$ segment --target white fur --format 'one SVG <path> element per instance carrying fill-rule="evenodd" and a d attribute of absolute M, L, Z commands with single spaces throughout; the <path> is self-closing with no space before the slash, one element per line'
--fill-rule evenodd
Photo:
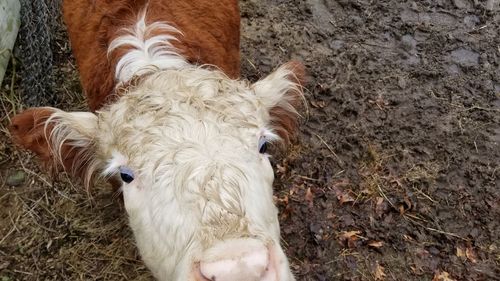
<path fill-rule="evenodd" d="M 46 139 L 52 139 L 51 154 L 56 156 L 55 160 L 60 163 L 64 162 L 61 152 L 64 145 L 68 145 L 77 151 L 77 155 L 71 164 L 72 168 L 71 173 L 75 174 L 79 172 L 83 173 L 83 178 L 86 188 L 90 185 L 91 178 L 95 171 L 100 168 L 100 163 L 95 157 L 94 145 L 95 141 L 94 136 L 97 129 L 97 122 L 98 118 L 95 114 L 88 112 L 67 112 L 54 108 L 47 107 L 47 109 L 53 110 L 54 112 L 45 123 L 44 131 Z M 54 126 L 49 135 L 47 135 L 49 124 Z M 78 171 L 82 169 L 86 169 L 84 171 Z"/>
<path fill-rule="evenodd" d="M 251 237 L 272 249 L 270 254 L 276 262 L 280 281 L 294 280 L 289 268 L 287 260 L 279 244 L 280 234 L 276 208 L 272 198 L 273 171 L 267 156 L 258 153 L 258 138 L 264 136 L 270 140 L 277 138 L 268 127 L 271 120 L 267 111 L 274 106 L 255 92 L 256 86 L 229 79 L 223 73 L 189 66 L 189 69 L 158 71 L 150 75 L 122 96 L 118 101 L 94 115 L 90 113 L 66 113 L 59 110 L 50 120 L 57 124 L 53 134 L 56 149 L 65 141 L 70 140 L 79 145 L 84 145 L 95 150 L 92 162 L 106 175 L 117 173 L 120 166 L 126 166 L 134 171 L 134 181 L 122 186 L 126 210 L 143 260 L 159 280 L 189 280 L 193 270 L 193 264 L 202 259 L 206 251 L 221 241 Z M 265 99 L 274 94 L 271 85 L 282 85 L 287 83 L 273 80 L 264 80 L 271 84 L 266 86 L 261 80 L 259 87 L 267 89 Z M 274 98 L 276 104 L 281 103 L 286 109 L 286 100 Z M 285 95 L 285 91 L 279 87 L 275 95 Z M 275 79 L 285 79 L 284 75 L 274 75 Z"/>
<path fill-rule="evenodd" d="M 221 72 L 188 65 L 173 49 L 169 41 L 173 39 L 173 35 L 161 35 L 148 38 L 148 34 L 156 28 L 171 33 L 177 31 L 163 22 L 146 25 L 143 13 L 138 23 L 124 35 L 112 42 L 110 52 L 122 46 L 133 46 L 132 50 L 121 58 L 117 66 L 117 79 L 123 82 L 135 75 L 151 74 L 142 79 L 116 102 L 98 112 L 96 116 L 90 113 L 83 115 L 58 111 L 50 120 L 57 125 L 52 135 L 56 153 L 66 140 L 93 151 L 91 173 L 98 167 L 106 175 L 117 173 L 120 166 L 125 166 L 134 172 L 134 181 L 122 186 L 125 205 L 141 256 L 156 278 L 166 281 L 181 281 L 192 280 L 194 267 L 214 245 L 222 241 L 251 238 L 257 240 L 270 249 L 270 258 L 276 262 L 279 281 L 290 281 L 294 279 L 279 241 L 280 235 L 277 211 L 272 198 L 273 171 L 267 156 L 258 153 L 259 137 L 264 136 L 271 140 L 278 138 L 270 127 L 271 121 L 269 110 L 277 105 L 295 114 L 286 93 L 298 88 L 289 78 L 292 72 L 283 66 L 267 78 L 253 85 L 243 81 L 231 80 Z"/>
<path fill-rule="evenodd" d="M 121 57 L 116 65 L 115 74 L 116 79 L 120 82 L 126 82 L 136 75 L 138 76 L 153 72 L 157 70 L 170 69 L 179 69 L 187 65 L 186 61 L 178 52 L 170 42 L 178 39 L 175 36 L 182 33 L 174 27 L 166 23 L 160 22 L 155 22 L 148 25 L 146 22 L 146 13 L 144 9 L 139 15 L 138 20 L 135 26 L 124 30 L 125 34 L 114 39 L 110 44 L 108 51 L 109 54 L 119 48 L 127 46 L 131 48 L 123 57 Z M 153 31 L 161 31 L 163 34 L 150 37 Z"/>
<path fill-rule="evenodd" d="M 111 154 L 112 156 L 107 162 L 106 166 L 102 172 L 102 176 L 107 177 L 116 174 L 119 169 L 120 166 L 125 166 L 128 162 L 125 156 L 117 151 L 113 151 Z"/>

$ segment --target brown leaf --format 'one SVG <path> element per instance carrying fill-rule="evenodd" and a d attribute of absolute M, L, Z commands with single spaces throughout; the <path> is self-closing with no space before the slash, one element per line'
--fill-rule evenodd
<path fill-rule="evenodd" d="M 277 169 L 276 170 L 278 174 L 281 173 L 281 174 L 285 174 L 287 171 L 287 169 L 285 165 L 281 166 L 283 165 L 278 164 L 276 165 Z"/>
<path fill-rule="evenodd" d="M 293 211 L 292 207 L 290 206 L 292 205 L 287 205 L 283 211 L 281 212 L 280 219 L 284 221 L 284 220 L 288 219 L 291 215 Z"/>
<path fill-rule="evenodd" d="M 339 199 L 338 197 L 340 204 L 343 204 L 347 202 L 353 202 L 354 200 L 353 196 L 352 198 L 348 193 L 343 194 Z"/>
<path fill-rule="evenodd" d="M 410 268 L 415 275 L 421 275 L 425 272 L 424 271 L 421 266 L 410 266 Z"/>
<path fill-rule="evenodd" d="M 415 241 L 412 237 L 405 234 L 403 234 L 403 239 L 406 241 L 412 242 Z"/>
<path fill-rule="evenodd" d="M 368 242 L 368 246 L 376 248 L 379 248 L 383 246 L 383 242 L 381 241 L 373 241 L 369 243 Z"/>
<path fill-rule="evenodd" d="M 473 263 L 477 263 L 477 256 L 475 252 L 472 248 L 472 246 L 471 248 L 470 246 L 466 248 L 465 254 L 468 260 L 472 262 Z"/>
<path fill-rule="evenodd" d="M 327 219 L 333 219 L 337 216 L 332 212 L 331 212 L 327 214 Z"/>
<path fill-rule="evenodd" d="M 278 202 L 284 205 L 284 210 L 280 213 L 280 217 L 282 220 L 286 220 L 290 216 L 292 212 L 292 208 L 289 204 L 289 197 L 288 195 L 284 195 L 283 198 L 277 198 L 277 202 Z"/>
<path fill-rule="evenodd" d="M 346 241 L 348 247 L 350 248 L 354 248 L 355 246 L 355 241 L 360 237 L 358 236 L 361 232 L 362 231 L 358 231 L 354 230 L 356 231 L 346 231 L 342 232 L 339 236 L 340 237 L 342 241 Z"/>
<path fill-rule="evenodd" d="M 313 206 L 314 195 L 313 194 L 310 187 L 309 188 L 308 187 L 306 191 L 305 198 L 306 202 L 308 202 L 309 209 L 310 208 L 314 207 Z"/>
<path fill-rule="evenodd" d="M 445 271 L 441 272 L 436 272 L 432 280 L 433 281 L 455 281 L 457 280 L 452 278 L 448 275 L 450 274 Z"/>
<path fill-rule="evenodd" d="M 405 199 L 403 199 L 407 206 L 406 210 L 408 210 L 412 209 L 413 205 L 409 197 L 405 195 L 404 198 Z"/>
<path fill-rule="evenodd" d="M 340 188 L 341 187 L 345 187 L 349 185 L 350 183 L 349 179 L 345 178 L 344 178 L 337 181 L 332 184 L 332 189 L 334 189 L 335 190 Z"/>
<path fill-rule="evenodd" d="M 353 230 L 355 231 L 345 231 L 339 236 L 346 239 L 348 239 L 354 237 L 361 233 L 361 231 Z"/>
<path fill-rule="evenodd" d="M 375 281 L 376 280 L 384 280 L 384 277 L 387 275 L 384 272 L 384 267 L 383 267 L 377 262 L 374 272 Z"/>
<path fill-rule="evenodd" d="M 398 208 L 399 211 L 402 216 L 405 212 L 405 209 L 403 205 L 400 205 Z"/>
<path fill-rule="evenodd" d="M 375 210 L 376 214 L 380 217 L 387 209 L 387 205 L 383 198 L 381 197 L 377 197 L 376 200 Z"/>
<path fill-rule="evenodd" d="M 457 245 L 456 252 L 457 257 L 461 257 L 465 258 L 466 256 L 465 250 L 462 247 L 458 246 Z"/>
<path fill-rule="evenodd" d="M 338 200 L 339 200 L 340 204 L 343 204 L 347 202 L 351 202 L 355 201 L 353 197 L 351 196 L 349 191 L 346 191 L 341 189 L 337 186 L 334 186 L 333 189 L 335 193 Z"/>

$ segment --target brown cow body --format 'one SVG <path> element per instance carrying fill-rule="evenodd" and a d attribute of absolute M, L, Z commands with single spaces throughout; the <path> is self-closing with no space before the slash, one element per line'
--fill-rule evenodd
<path fill-rule="evenodd" d="M 108 59 L 108 48 L 111 41 L 121 34 L 121 30 L 128 27 L 134 23 L 140 10 L 147 6 L 148 13 L 146 19 L 148 23 L 160 21 L 170 23 L 183 32 L 179 41 L 174 41 L 173 44 L 188 61 L 195 64 L 210 64 L 218 67 L 230 77 L 235 78 L 239 77 L 240 63 L 239 54 L 240 22 L 237 1 L 233 0 L 214 1 L 210 0 L 185 1 L 143 0 L 65 0 L 63 7 L 64 20 L 67 26 L 72 49 L 78 65 L 82 85 L 86 95 L 89 108 L 94 111 L 98 109 L 107 102 L 115 87 L 115 65 L 120 52 Z"/>
<path fill-rule="evenodd" d="M 187 1 L 141 0 L 65 0 L 63 4 L 63 15 L 67 28 L 73 53 L 76 59 L 83 89 L 90 110 L 95 111 L 116 99 L 115 91 L 118 82 L 115 78 L 115 66 L 120 57 L 126 50 L 121 49 L 108 55 L 109 44 L 123 33 L 123 29 L 127 28 L 134 24 L 141 10 L 148 8 L 146 20 L 149 23 L 159 21 L 172 24 L 182 31 L 182 38 L 172 43 L 189 62 L 200 65 L 205 64 L 216 66 L 232 78 L 238 78 L 240 70 L 239 42 L 240 38 L 240 19 L 237 1 L 231 0 L 212 1 L 208 0 Z M 33 108 L 19 114 L 13 119 L 11 129 L 15 142 L 26 148 L 35 152 L 48 167 L 57 169 L 52 158 L 49 144 L 46 139 L 45 122 L 54 110 L 46 108 Z M 62 159 L 64 169 L 82 177 L 83 169 L 75 166 L 75 159 L 80 152 L 76 149 L 63 147 L 67 150 Z"/>

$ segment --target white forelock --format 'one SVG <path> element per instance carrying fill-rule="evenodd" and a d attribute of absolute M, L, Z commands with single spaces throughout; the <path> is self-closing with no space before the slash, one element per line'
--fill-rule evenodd
<path fill-rule="evenodd" d="M 179 69 L 186 66 L 187 62 L 178 52 L 171 42 L 177 40 L 177 35 L 183 35 L 180 31 L 168 23 L 162 22 L 155 22 L 148 25 L 146 22 L 146 10 L 144 9 L 139 15 L 135 26 L 123 29 L 124 35 L 119 36 L 112 41 L 108 48 L 108 55 L 119 48 L 126 47 L 130 48 L 118 61 L 115 68 L 115 78 L 120 82 L 127 82 L 134 76 L 139 76 L 159 70 L 170 69 Z M 154 33 L 160 33 L 159 35 L 151 36 Z"/>

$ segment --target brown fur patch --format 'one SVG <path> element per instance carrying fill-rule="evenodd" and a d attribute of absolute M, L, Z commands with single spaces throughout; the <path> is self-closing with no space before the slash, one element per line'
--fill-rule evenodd
<path fill-rule="evenodd" d="M 79 148 L 66 144 L 61 147 L 61 156 L 62 164 L 56 161 L 57 157 L 54 157 L 49 138 L 54 127 L 53 123 L 45 126 L 46 122 L 55 111 L 48 108 L 31 108 L 13 117 L 9 129 L 15 143 L 24 148 L 32 151 L 40 157 L 45 167 L 55 172 L 64 170 L 70 172 L 75 176 L 80 177 L 84 176 L 86 172 L 86 162 L 81 160 L 85 152 L 83 148 Z"/>
<path fill-rule="evenodd" d="M 106 104 L 113 101 L 112 95 L 116 82 L 114 78 L 116 62 L 125 50 L 114 52 L 108 59 L 107 52 L 110 42 L 119 34 L 121 29 L 134 25 L 137 20 L 137 15 L 147 4 L 147 23 L 158 21 L 171 23 L 184 34 L 178 42 L 171 42 L 189 62 L 196 64 L 209 64 L 217 66 L 229 76 L 236 79 L 239 75 L 240 67 L 239 45 L 240 37 L 240 21 L 238 3 L 234 0 L 223 0 L 219 1 L 203 0 L 170 1 L 160 0 L 139 0 L 135 1 L 123 0 L 91 1 L 83 0 L 65 0 L 63 7 L 64 20 L 67 25 L 72 48 L 78 64 L 82 85 L 85 91 L 90 110 L 94 111 Z"/>

